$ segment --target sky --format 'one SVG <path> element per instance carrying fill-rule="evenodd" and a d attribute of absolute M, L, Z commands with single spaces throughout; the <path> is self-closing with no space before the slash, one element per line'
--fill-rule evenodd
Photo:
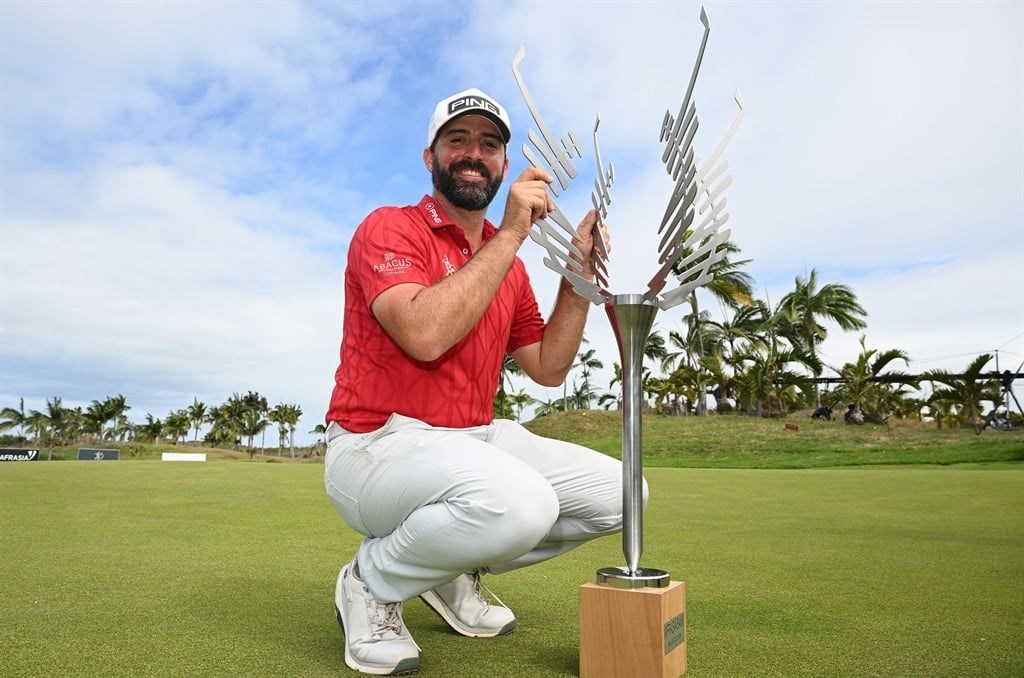
<path fill-rule="evenodd" d="M 511 71 L 519 47 L 527 53 L 520 69 L 541 114 L 557 134 L 573 129 L 584 141 L 581 174 L 557 202 L 575 223 L 588 209 L 594 168 L 591 132 L 599 114 L 601 155 L 616 173 L 608 219 L 613 243 L 609 288 L 614 294 L 643 292 L 656 267 L 656 230 L 672 187 L 660 159 L 661 118 L 682 103 L 703 31 L 696 2 L 116 2 L 3 0 L 0 4 L 0 406 L 43 410 L 47 399 L 61 397 L 65 408 L 124 394 L 135 423 L 187 407 L 196 399 L 212 407 L 248 390 L 303 409 L 296 443 L 307 444 L 328 403 L 338 360 L 346 247 L 355 228 L 376 206 L 415 204 L 431 185 L 421 160 L 429 115 L 439 99 L 468 87 L 480 87 L 508 108 L 513 122 L 509 182 L 527 166 L 521 148 L 533 123 Z M 711 32 L 694 95 L 701 125 L 693 146 L 701 157 L 710 155 L 736 116 L 735 91 L 742 91 L 745 116 L 724 156 L 729 161 L 728 223 L 759 297 L 775 305 L 799 276 L 848 285 L 868 312 L 866 331 L 846 333 L 829 323 L 822 359 L 834 368 L 856 359 L 863 335 L 868 349 L 903 349 L 912 359 L 907 371 L 962 370 L 980 353 L 993 353 L 1000 369 L 1022 369 L 1024 347 L 1024 4 L 1018 2 L 768 2 L 706 2 Z M 604 309 L 592 307 L 586 337 L 606 366 L 594 382 L 604 392 L 619 356 Z M 544 249 L 529 240 L 520 251 L 546 314 L 560 279 L 543 265 Z M 655 331 L 682 329 L 683 306 L 658 314 Z M 561 397 L 561 389 L 517 385 L 542 401 Z M 701 291 L 701 306 L 719 320 L 724 312 Z M 489 212 L 499 222 L 507 183 Z"/>

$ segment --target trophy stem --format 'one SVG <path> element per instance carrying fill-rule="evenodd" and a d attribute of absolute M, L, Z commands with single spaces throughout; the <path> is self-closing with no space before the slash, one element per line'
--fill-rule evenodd
<path fill-rule="evenodd" d="M 605 306 L 617 341 L 622 363 L 623 394 L 622 401 L 623 424 L 622 437 L 623 499 L 623 551 L 626 562 L 625 575 L 636 575 L 640 570 L 639 563 L 643 548 L 642 407 L 643 403 L 642 382 L 642 367 L 646 343 L 658 310 L 656 303 L 644 300 L 642 295 L 617 295 Z"/>

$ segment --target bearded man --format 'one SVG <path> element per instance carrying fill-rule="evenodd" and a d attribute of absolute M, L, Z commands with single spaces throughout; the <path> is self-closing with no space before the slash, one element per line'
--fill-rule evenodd
<path fill-rule="evenodd" d="M 514 631 L 518 620 L 509 608 L 484 596 L 480 578 L 545 561 L 597 537 L 619 532 L 622 527 L 622 471 L 619 461 L 577 445 L 536 436 L 517 423 L 493 418 L 493 400 L 506 354 L 538 385 L 559 386 L 568 374 L 580 345 L 590 304 L 562 280 L 553 309 L 545 322 L 518 251 L 533 225 L 554 209 L 547 188 L 553 177 L 536 168 L 528 168 L 511 184 L 499 228 L 487 221 L 486 211 L 508 173 L 511 124 L 506 109 L 479 89 L 469 89 L 441 100 L 430 117 L 423 163 L 432 176 L 433 191 L 414 206 L 377 208 L 358 226 L 348 249 L 340 362 L 327 416 L 326 491 L 345 523 L 365 537 L 353 558 L 341 568 L 335 588 L 335 608 L 345 636 L 345 664 L 359 672 L 386 675 L 416 671 L 421 654 L 402 618 L 403 602 L 418 596 L 459 635 L 494 638 Z M 593 278 L 592 254 L 596 212 L 590 211 L 579 225 L 574 240 L 586 277 Z"/>

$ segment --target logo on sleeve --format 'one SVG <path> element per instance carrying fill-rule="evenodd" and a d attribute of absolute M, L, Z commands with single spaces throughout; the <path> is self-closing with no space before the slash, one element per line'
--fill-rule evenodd
<path fill-rule="evenodd" d="M 389 276 L 392 275 L 400 275 L 406 273 L 412 266 L 412 260 L 409 258 L 397 258 L 394 253 L 389 252 L 384 255 L 384 263 L 373 264 L 373 271 L 381 275 Z"/>

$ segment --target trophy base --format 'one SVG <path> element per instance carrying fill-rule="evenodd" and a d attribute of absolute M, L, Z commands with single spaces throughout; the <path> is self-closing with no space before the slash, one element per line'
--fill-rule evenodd
<path fill-rule="evenodd" d="M 622 589 L 657 588 L 663 588 L 668 586 L 670 582 L 670 576 L 668 572 L 658 569 L 641 567 L 634 571 L 630 571 L 625 567 L 606 567 L 598 570 L 596 576 L 596 583 Z"/>
<path fill-rule="evenodd" d="M 685 611 L 685 582 L 673 581 L 662 587 L 645 587 L 625 589 L 606 584 L 586 583 L 579 588 L 580 624 L 580 678 L 677 678 L 687 671 L 687 657 Z"/>

